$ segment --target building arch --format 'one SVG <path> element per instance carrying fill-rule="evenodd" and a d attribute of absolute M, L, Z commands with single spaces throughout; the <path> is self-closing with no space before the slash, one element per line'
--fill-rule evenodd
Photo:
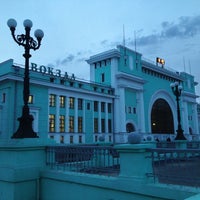
<path fill-rule="evenodd" d="M 131 132 L 135 132 L 137 129 L 135 123 L 134 124 L 133 120 L 127 120 L 126 123 L 126 132 L 130 133 Z"/>
<path fill-rule="evenodd" d="M 176 105 L 174 101 L 170 95 L 166 90 L 157 90 L 152 96 L 150 100 L 149 107 L 148 115 L 149 129 L 151 133 L 156 133 L 157 130 L 158 132 L 159 133 L 175 133 L 176 121 L 177 117 L 176 116 Z M 170 128 L 166 126 L 165 123 L 169 123 Z M 164 124 L 163 128 L 160 128 L 161 125 Z M 157 125 L 159 126 L 157 127 L 153 127 Z M 156 120 L 158 124 L 156 124 Z M 163 117 L 162 118 L 162 119 L 159 118 Z M 156 115 L 154 116 L 151 115 Z"/>
<path fill-rule="evenodd" d="M 174 133 L 174 124 L 173 115 L 170 107 L 166 100 L 162 98 L 158 98 L 154 103 L 152 107 L 151 114 L 151 132 L 154 133 L 170 134 Z"/>

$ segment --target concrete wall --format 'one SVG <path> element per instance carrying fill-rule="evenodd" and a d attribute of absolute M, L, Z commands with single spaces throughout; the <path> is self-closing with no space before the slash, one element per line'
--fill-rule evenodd
<path fill-rule="evenodd" d="M 152 148 L 152 144 L 127 144 L 125 145 L 119 145 L 115 147 L 120 153 L 120 174 L 114 177 L 86 174 L 68 172 L 56 171 L 50 171 L 46 170 L 41 172 L 40 192 L 40 196 L 42 200 L 78 200 L 82 199 L 93 200 L 130 200 L 128 199 L 140 200 L 177 199 L 182 200 L 197 194 L 200 190 L 190 187 L 176 186 L 160 184 L 155 182 L 152 177 L 147 177 L 146 174 L 152 172 L 151 159 L 147 159 L 148 153 L 146 150 L 148 148 Z"/>
<path fill-rule="evenodd" d="M 6 144 L 0 144 L 0 200 L 78 200 L 82 199 L 89 200 L 127 200 L 131 199 L 138 200 L 161 200 L 173 199 L 182 200 L 193 196 L 200 193 L 200 189 L 198 188 L 160 184 L 154 181 L 152 177 L 147 177 L 146 174 L 151 172 L 151 159 L 146 157 L 148 156 L 147 148 L 152 148 L 152 144 L 133 144 L 119 145 L 115 147 L 120 152 L 120 174 L 113 177 L 79 173 L 71 172 L 64 172 L 58 169 L 54 170 L 48 169 L 45 163 L 46 161 L 45 147 L 44 142 L 40 139 L 12 139 Z"/>

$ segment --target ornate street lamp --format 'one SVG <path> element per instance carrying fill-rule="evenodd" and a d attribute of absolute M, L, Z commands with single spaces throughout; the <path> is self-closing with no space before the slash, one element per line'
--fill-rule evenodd
<path fill-rule="evenodd" d="M 183 132 L 183 130 L 181 126 L 181 122 L 180 109 L 179 102 L 182 90 L 182 86 L 180 86 L 178 82 L 173 82 L 175 83 L 171 83 L 170 85 L 172 89 L 173 93 L 176 97 L 177 107 L 177 113 L 178 125 L 178 129 L 176 130 L 177 134 L 175 138 L 175 140 L 187 140 L 184 135 Z"/>
<path fill-rule="evenodd" d="M 11 34 L 15 42 L 19 45 L 23 46 L 25 51 L 26 52 L 22 55 L 25 59 L 25 64 L 24 81 L 23 98 L 24 104 L 22 112 L 22 116 L 18 119 L 19 123 L 19 127 L 17 131 L 15 132 L 11 138 L 36 138 L 38 137 L 36 133 L 34 132 L 32 127 L 33 117 L 34 116 L 30 115 L 28 103 L 29 96 L 30 92 L 29 87 L 29 58 L 31 57 L 30 50 L 31 49 L 35 50 L 39 49 L 40 45 L 41 45 L 41 41 L 44 35 L 43 31 L 39 29 L 35 31 L 35 33 L 34 34 L 37 40 L 36 42 L 30 35 L 30 31 L 32 26 L 32 21 L 28 19 L 24 20 L 25 34 L 23 34 L 15 36 L 15 29 L 17 25 L 17 23 L 15 19 L 8 19 L 7 24 L 11 30 Z"/>

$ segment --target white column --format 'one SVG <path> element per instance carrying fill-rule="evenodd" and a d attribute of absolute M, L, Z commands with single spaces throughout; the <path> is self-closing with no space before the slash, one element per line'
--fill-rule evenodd
<path fill-rule="evenodd" d="M 193 109 L 193 113 L 192 118 L 194 123 L 194 127 L 193 134 L 199 134 L 198 119 L 197 108 L 197 104 L 195 104 L 197 103 L 193 104 L 193 108 L 191 109 Z"/>
<path fill-rule="evenodd" d="M 136 95 L 137 100 L 136 101 L 137 103 L 136 112 L 138 119 L 138 131 L 141 132 L 145 133 L 145 122 L 144 107 L 144 102 L 143 95 L 143 91 L 141 90 L 142 91 L 138 91 Z"/>
<path fill-rule="evenodd" d="M 126 132 L 126 120 L 125 105 L 125 93 L 124 88 L 119 88 L 119 97 L 120 95 L 119 107 L 116 109 L 119 109 L 119 115 L 117 121 L 117 122 L 119 125 L 119 132 Z"/>
<path fill-rule="evenodd" d="M 185 101 L 180 102 L 182 103 L 182 107 L 180 107 L 181 109 L 181 120 L 182 118 L 181 123 L 182 127 L 184 131 L 183 133 L 185 134 L 189 134 L 189 128 L 188 113 L 188 109 L 187 102 Z M 176 125 L 176 129 L 177 131 L 177 127 Z"/>
<path fill-rule="evenodd" d="M 108 104 L 109 103 L 105 102 L 105 132 L 108 133 Z"/>
<path fill-rule="evenodd" d="M 114 130 L 113 130 L 116 134 L 120 132 L 120 126 L 119 121 L 120 121 L 119 117 L 120 119 L 120 113 L 119 104 L 120 100 L 118 95 L 114 100 L 114 104 L 113 109 L 115 109 L 111 112 L 115 113 L 113 115 L 113 123 L 114 127 L 113 125 Z"/>

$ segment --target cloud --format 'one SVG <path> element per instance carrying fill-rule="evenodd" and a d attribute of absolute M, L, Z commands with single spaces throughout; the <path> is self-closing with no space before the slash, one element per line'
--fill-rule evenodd
<path fill-rule="evenodd" d="M 179 23 L 176 24 L 167 22 L 166 21 L 162 23 L 162 26 L 163 30 L 161 34 L 162 37 L 169 38 L 176 37 L 181 38 L 185 38 L 192 37 L 200 33 L 200 14 L 199 16 L 189 17 L 190 16 L 180 17 L 179 19 Z"/>
<path fill-rule="evenodd" d="M 160 41 L 160 40 L 164 40 L 174 38 L 179 38 L 183 39 L 184 38 L 188 38 L 193 37 L 199 34 L 200 34 L 200 15 L 196 16 L 183 16 L 179 18 L 178 23 L 171 22 L 165 21 L 161 23 L 161 25 L 162 29 L 161 29 L 160 33 L 151 34 L 146 36 L 142 36 L 138 38 L 137 39 L 137 43 L 142 46 L 154 44 Z M 132 40 L 130 44 L 134 42 Z"/>
<path fill-rule="evenodd" d="M 143 31 L 143 29 L 138 30 L 137 33 L 138 33 L 136 38 L 137 42 L 138 45 L 143 46 L 154 45 L 161 41 L 174 38 L 180 38 L 180 39 L 193 37 L 199 34 L 200 34 L 200 15 L 196 16 L 183 16 L 179 18 L 178 19 L 177 23 L 173 22 L 165 21 L 161 23 L 161 30 L 158 32 L 153 32 L 148 35 L 142 35 Z M 111 47 L 115 46 L 120 43 L 118 42 L 112 42 L 105 39 L 100 42 L 101 46 L 110 48 Z M 130 46 L 134 46 L 136 41 L 132 38 L 126 38 L 126 45 Z"/>
<path fill-rule="evenodd" d="M 60 58 L 59 58 L 53 62 L 48 64 L 47 66 L 52 67 L 56 66 L 57 67 L 69 66 L 71 64 L 75 62 L 79 62 L 81 63 L 87 59 L 88 57 L 92 52 L 89 50 L 83 50 L 79 51 L 73 54 L 74 53 L 69 53 L 64 56 L 66 57 Z"/>
<path fill-rule="evenodd" d="M 70 55 L 66 55 L 68 56 L 66 57 L 60 61 L 61 66 L 62 65 L 66 65 L 68 63 L 73 61 L 75 57 L 73 54 L 68 54 Z"/>

